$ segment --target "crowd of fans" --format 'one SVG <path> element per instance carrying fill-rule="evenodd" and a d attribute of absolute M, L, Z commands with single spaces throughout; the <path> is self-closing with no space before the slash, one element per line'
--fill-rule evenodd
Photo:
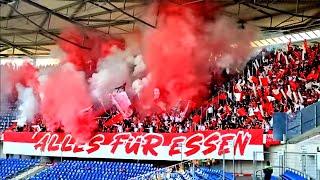
<path fill-rule="evenodd" d="M 176 133 L 209 130 L 226 129 L 233 129 L 237 128 L 250 129 L 254 128 L 268 131 L 272 126 L 272 117 L 275 112 L 282 112 L 293 113 L 300 110 L 305 107 L 318 101 L 320 97 L 320 85 L 319 81 L 320 65 L 320 51 L 319 44 L 316 44 L 311 47 L 304 43 L 304 48 L 288 46 L 288 50 L 284 51 L 280 50 L 264 51 L 254 59 L 249 62 L 243 72 L 234 76 L 226 74 L 225 78 L 226 82 L 220 86 L 219 84 L 210 88 L 213 95 L 209 102 L 201 107 L 191 111 L 185 117 L 184 112 L 184 108 L 171 110 L 167 112 L 159 114 L 155 114 L 142 118 L 136 115 L 121 122 L 110 126 L 104 126 L 105 120 L 100 121 L 100 131 L 107 132 L 169 132 Z M 109 119 L 120 113 L 115 110 L 110 110 L 107 114 Z"/>
<path fill-rule="evenodd" d="M 272 117 L 275 112 L 283 112 L 292 113 L 300 110 L 305 107 L 318 101 L 320 96 L 320 85 L 319 81 L 320 65 L 320 50 L 319 43 L 309 47 L 305 42 L 302 48 L 289 45 L 287 51 L 279 50 L 275 50 L 269 51 L 263 50 L 256 58 L 249 61 L 244 70 L 240 73 L 234 74 L 224 73 L 225 84 L 219 85 L 213 85 L 210 89 L 212 96 L 209 101 L 205 103 L 200 107 L 194 109 L 189 107 L 186 113 L 186 106 L 177 107 L 168 111 L 161 113 L 155 113 L 148 116 L 143 116 L 136 112 L 130 117 L 114 123 L 109 123 L 121 113 L 114 107 L 108 110 L 103 117 L 98 119 L 99 127 L 98 131 L 103 132 L 164 132 L 177 133 L 209 130 L 242 128 L 243 129 L 263 129 L 267 132 L 272 126 Z M 46 130 L 45 126 L 38 118 L 36 128 L 30 124 L 19 130 L 32 131 L 36 129 L 42 131 Z"/>

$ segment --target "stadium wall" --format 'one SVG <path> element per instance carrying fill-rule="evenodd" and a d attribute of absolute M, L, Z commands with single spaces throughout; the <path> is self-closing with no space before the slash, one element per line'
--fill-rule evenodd
<path fill-rule="evenodd" d="M 276 166 L 279 165 L 283 166 L 285 168 L 291 168 L 307 174 L 308 175 L 317 179 L 320 177 L 320 152 L 318 152 L 320 145 L 319 143 L 308 143 L 303 142 L 299 143 L 293 144 L 288 144 L 276 146 L 269 148 L 268 152 L 265 153 L 269 155 L 265 155 L 265 160 L 269 160 L 272 164 Z"/>

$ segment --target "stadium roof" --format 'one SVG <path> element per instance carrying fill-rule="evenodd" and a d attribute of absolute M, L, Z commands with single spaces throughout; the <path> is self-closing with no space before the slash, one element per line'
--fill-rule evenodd
<path fill-rule="evenodd" d="M 111 35 L 124 34 L 133 32 L 139 23 L 152 27 L 156 27 L 156 17 L 153 19 L 142 20 L 147 5 L 151 2 L 147 0 L 0 0 L 1 5 L 0 10 L 0 52 L 1 56 L 19 55 L 26 55 L 30 56 L 41 55 L 48 55 L 50 51 L 55 45 L 55 39 L 59 38 L 59 34 L 62 29 L 74 24 L 83 27 L 92 28 L 107 35 Z M 259 28 L 264 36 L 285 34 L 304 31 L 308 29 L 318 28 L 320 25 L 320 0 L 221 0 L 217 0 L 224 8 L 223 14 L 236 20 L 240 27 L 244 28 L 248 25 L 252 25 Z M 170 0 L 180 5 L 184 4 L 197 2 L 202 0 Z"/>

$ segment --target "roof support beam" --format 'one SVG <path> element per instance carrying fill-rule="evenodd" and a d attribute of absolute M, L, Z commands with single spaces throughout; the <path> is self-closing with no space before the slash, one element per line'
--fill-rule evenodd
<path fill-rule="evenodd" d="M 315 2 L 311 4 L 309 5 L 311 6 L 307 6 L 301 7 L 297 10 L 300 12 L 308 11 L 309 10 L 314 9 L 314 7 L 319 7 L 320 5 L 320 3 L 319 2 Z M 258 21 L 263 19 L 270 18 L 270 15 L 261 15 L 263 16 L 259 16 L 249 19 L 245 19 L 243 20 L 250 21 Z M 286 14 L 288 15 L 292 15 L 287 13 L 297 14 L 296 13 L 296 8 L 292 9 L 286 10 Z M 271 13 L 272 17 L 275 17 L 281 15 L 285 14 L 277 11 L 274 12 L 276 13 Z M 259 8 L 261 9 L 265 9 L 267 8 L 261 7 Z M 258 4 L 251 4 L 253 6 Z M 266 6 L 269 7 L 271 6 Z"/>
<path fill-rule="evenodd" d="M 53 40 L 53 39 L 50 35 L 62 40 L 69 43 L 74 45 L 80 48 L 85 49 L 90 49 L 87 47 L 85 47 L 77 43 L 76 43 L 64 38 L 52 33 L 51 33 L 42 27 L 40 26 L 29 18 L 25 16 L 25 15 L 21 13 L 16 9 L 13 7 L 9 5 L 16 13 L 22 16 L 27 20 L 38 28 L 39 33 L 48 38 Z"/>
<path fill-rule="evenodd" d="M 79 12 L 83 9 L 82 8 L 86 5 L 86 1 L 88 0 L 85 0 L 79 5 L 78 6 L 74 11 L 70 17 L 71 18 L 75 17 L 78 13 Z"/>
<path fill-rule="evenodd" d="M 11 8 L 7 16 L 8 17 L 10 18 L 14 12 Z M 20 1 L 15 1 L 13 6 L 16 8 L 18 8 L 19 2 Z"/>
<path fill-rule="evenodd" d="M 62 6 L 58 8 L 54 9 L 52 10 L 56 12 L 63 10 L 74 6 L 80 3 L 78 2 L 80 1 L 76 1 L 76 2 L 68 4 L 69 5 Z M 33 12 L 24 14 L 25 16 L 30 17 L 44 14 L 47 12 L 43 11 L 39 11 L 37 12 Z M 3 21 L 13 19 L 24 18 L 24 17 L 20 15 L 15 15 L 17 16 L 5 17 L 0 17 L 0 21 Z"/>
<path fill-rule="evenodd" d="M 126 15 L 130 17 L 143 24 L 153 28 L 156 28 L 155 25 L 153 25 L 145 21 L 130 14 L 118 7 L 112 3 L 108 0 L 105 0 L 105 2 L 114 8 Z M 91 2 L 90 0 L 88 1 Z"/>
<path fill-rule="evenodd" d="M 0 49 L 0 53 L 7 50 L 11 48 L 12 47 L 5 47 Z"/>
<path fill-rule="evenodd" d="M 48 8 L 30 0 L 20 0 L 27 3 L 44 11 L 48 13 L 58 17 L 64 20 L 73 24 L 79 25 L 81 26 L 85 26 L 80 23 L 71 19 L 72 18 L 63 15 Z"/>
<path fill-rule="evenodd" d="M 90 19 L 90 21 L 97 22 L 102 22 L 89 25 L 88 26 L 88 27 L 93 28 L 98 28 L 110 26 L 115 26 L 120 25 L 131 24 L 135 22 L 134 20 L 110 20 L 94 19 Z M 39 33 L 41 34 L 45 33 L 40 30 L 36 29 L 34 30 L 30 30 L 16 29 L 18 30 L 12 29 L 13 30 L 16 32 L 2 33 L 0 33 L 0 36 L 7 37 L 5 36 L 23 35 L 27 35 Z M 58 29 L 47 29 L 49 30 L 45 30 L 50 34 L 54 34 L 57 36 L 60 32 L 60 30 Z M 86 19 L 80 19 L 77 21 L 89 21 Z M 47 34 L 46 37 L 48 36 Z"/>
<path fill-rule="evenodd" d="M 27 55 L 31 56 L 35 55 L 33 53 L 23 48 L 21 48 L 21 47 L 14 44 L 9 41 L 4 39 L 0 37 L 0 41 L 12 47 L 13 48 L 15 48 L 21 51 L 22 52 L 26 53 Z"/>
<path fill-rule="evenodd" d="M 80 16 L 77 16 L 77 18 L 90 18 L 92 17 L 104 15 L 110 13 L 116 12 L 120 11 L 116 9 L 112 9 L 111 11 L 104 10 L 100 12 L 97 12 L 93 13 Z M 140 7 L 145 4 L 138 4 L 136 5 L 126 6 L 126 10 L 130 10 L 135 8 Z M 124 8 L 118 8 L 122 10 Z"/>
<path fill-rule="evenodd" d="M 271 15 L 273 16 L 277 16 L 282 14 L 291 15 L 297 17 L 309 18 L 314 19 L 319 19 L 320 17 L 313 16 L 309 16 L 301 14 L 295 13 L 296 12 L 296 8 L 292 10 L 286 10 L 278 9 L 270 6 L 262 5 L 264 4 L 255 3 L 250 5 L 258 7 L 268 10 L 270 10 L 278 13 L 274 14 Z M 303 7 L 305 8 L 300 8 L 299 11 L 306 11 L 312 9 L 314 9 L 314 7 L 319 7 L 320 5 L 320 3 L 318 2 L 309 6 Z M 257 17 L 246 21 L 252 21 L 259 20 L 267 18 L 269 18 L 269 16 L 260 16 L 262 17 Z"/>

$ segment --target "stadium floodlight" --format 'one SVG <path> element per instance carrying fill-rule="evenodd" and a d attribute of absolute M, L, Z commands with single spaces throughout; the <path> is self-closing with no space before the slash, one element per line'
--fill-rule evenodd
<path fill-rule="evenodd" d="M 280 44 L 281 43 L 285 43 L 278 37 L 274 37 L 276 38 L 272 38 L 276 43 Z"/>
<path fill-rule="evenodd" d="M 292 36 L 298 40 L 299 41 L 303 41 L 305 39 L 303 37 L 298 34 L 293 34 Z"/>
<path fill-rule="evenodd" d="M 317 36 L 313 31 L 309 31 L 305 33 L 313 39 L 317 38 Z"/>
<path fill-rule="evenodd" d="M 266 39 L 267 43 L 268 41 L 270 45 L 271 43 L 271 45 L 274 44 L 278 43 L 271 39 Z"/>
<path fill-rule="evenodd" d="M 285 37 L 290 40 L 292 41 L 290 42 L 294 42 L 299 41 L 291 35 L 286 35 Z"/>
<path fill-rule="evenodd" d="M 269 43 L 265 40 L 260 40 L 261 43 L 265 46 L 269 45 Z"/>
<path fill-rule="evenodd" d="M 265 46 L 259 41 L 254 41 L 255 44 L 259 47 Z"/>
<path fill-rule="evenodd" d="M 317 35 L 318 38 L 320 38 L 320 30 L 316 30 L 312 32 Z"/>
<path fill-rule="evenodd" d="M 282 37 L 278 37 L 282 40 L 283 43 L 289 43 L 287 42 L 291 41 L 284 36 L 280 36 Z"/>
<path fill-rule="evenodd" d="M 303 39 L 307 39 L 307 40 L 312 38 L 309 36 L 304 32 L 303 33 L 299 33 L 300 37 L 301 35 Z"/>
<path fill-rule="evenodd" d="M 298 42 L 306 40 L 310 40 L 320 38 L 320 29 L 316 29 L 318 30 L 314 30 L 302 32 L 294 34 L 289 34 L 277 37 L 272 37 L 267 39 L 257 40 L 251 43 L 255 44 L 254 45 L 250 44 L 254 47 L 258 47 L 271 45 L 278 44 L 286 44 L 290 42 Z"/>

